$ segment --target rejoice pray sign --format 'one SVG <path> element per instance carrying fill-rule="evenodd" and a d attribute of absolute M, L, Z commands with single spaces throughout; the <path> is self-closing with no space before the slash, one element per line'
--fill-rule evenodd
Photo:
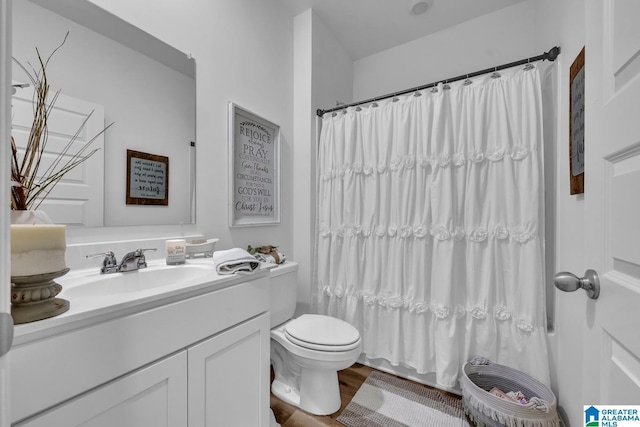
<path fill-rule="evenodd" d="M 279 127 L 268 121 L 233 104 L 230 104 L 230 167 L 232 175 L 230 194 L 230 210 L 231 226 L 258 225 L 264 224 L 279 223 Z"/>

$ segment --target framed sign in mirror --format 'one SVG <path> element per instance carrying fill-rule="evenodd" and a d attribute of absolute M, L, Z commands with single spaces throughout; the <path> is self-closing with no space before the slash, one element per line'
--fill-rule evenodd
<path fill-rule="evenodd" d="M 169 183 L 169 158 L 164 156 L 156 155 L 127 149 L 127 177 L 126 200 L 126 205 L 168 205 Z"/>
<path fill-rule="evenodd" d="M 273 123 L 233 103 L 229 103 L 229 168 L 230 172 L 229 207 L 229 226 L 233 227 L 280 224 L 280 127 Z"/>

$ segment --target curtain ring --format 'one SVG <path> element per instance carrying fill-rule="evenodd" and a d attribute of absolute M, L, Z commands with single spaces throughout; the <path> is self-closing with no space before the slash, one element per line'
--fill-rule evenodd
<path fill-rule="evenodd" d="M 466 79 L 463 84 L 465 86 L 467 86 L 473 83 L 469 78 L 467 73 Z"/>
<path fill-rule="evenodd" d="M 421 94 L 418 89 L 417 87 L 414 93 L 414 97 L 420 97 L 421 95 Z"/>
<path fill-rule="evenodd" d="M 451 88 L 449 84 L 448 85 L 448 80 L 445 80 L 445 82 L 443 86 L 443 90 L 450 90 Z"/>
<path fill-rule="evenodd" d="M 497 66 L 496 68 L 495 66 L 494 71 L 491 76 L 491 78 L 496 79 L 496 78 L 500 78 L 501 76 L 499 72 L 497 70 Z"/>
<path fill-rule="evenodd" d="M 530 70 L 536 67 L 534 65 L 530 63 L 530 58 L 527 59 L 527 64 L 525 65 L 524 70 Z"/>

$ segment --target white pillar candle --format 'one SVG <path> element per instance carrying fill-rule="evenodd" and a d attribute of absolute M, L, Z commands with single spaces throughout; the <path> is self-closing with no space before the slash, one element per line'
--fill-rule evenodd
<path fill-rule="evenodd" d="M 183 264 L 185 262 L 186 242 L 184 239 L 174 239 L 170 240 L 165 240 L 166 254 L 166 263 L 169 265 Z"/>
<path fill-rule="evenodd" d="M 60 271 L 66 268 L 65 260 L 66 242 L 66 226 L 53 224 L 12 224 L 11 229 L 11 276 L 27 276 Z"/>

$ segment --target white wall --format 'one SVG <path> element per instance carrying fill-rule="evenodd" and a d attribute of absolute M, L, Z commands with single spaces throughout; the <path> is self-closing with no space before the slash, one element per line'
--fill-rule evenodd
<path fill-rule="evenodd" d="M 535 41 L 537 31 L 533 17 L 536 13 L 536 1 L 527 1 L 486 15 L 385 51 L 354 61 L 354 100 L 362 100 L 410 88 L 521 59 L 539 54 Z"/>
<path fill-rule="evenodd" d="M 275 244 L 288 256 L 292 250 L 292 184 L 293 180 L 292 169 L 292 100 L 292 17 L 276 0 L 194 0 L 174 1 L 140 0 L 133 2 L 122 0 L 94 0 L 92 2 L 195 58 L 197 80 L 196 101 L 197 105 L 196 128 L 197 153 L 197 231 L 208 237 L 220 237 L 217 249 L 265 244 Z M 228 169 L 227 104 L 233 102 L 281 126 L 281 224 L 257 227 L 229 228 L 227 215 L 228 199 Z M 77 241 L 86 241 L 93 238 L 109 240 L 129 237 L 129 228 L 101 232 L 91 236 L 74 234 L 72 238 Z M 145 230 L 147 235 L 164 236 L 181 232 L 178 227 L 166 229 L 151 227 Z"/>
<path fill-rule="evenodd" d="M 348 103 L 352 101 L 354 64 L 351 58 L 318 15 L 314 13 L 313 18 L 313 66 L 312 70 L 313 78 L 313 105 L 320 108 L 330 108 L 336 106 L 337 101 Z M 315 118 L 315 108 L 313 112 Z"/>
<path fill-rule="evenodd" d="M 294 162 L 294 246 L 295 260 L 299 263 L 298 276 L 299 285 L 297 314 L 306 313 L 312 311 L 313 258 L 316 214 L 316 160 L 317 150 L 316 135 L 317 131 L 316 108 L 334 106 L 336 101 L 350 102 L 352 90 L 352 61 L 346 52 L 319 17 L 310 9 L 294 18 Z"/>
<path fill-rule="evenodd" d="M 559 110 L 558 143 L 556 149 L 556 210 L 555 214 L 556 230 L 556 271 L 570 271 L 580 275 L 586 268 L 584 264 L 585 251 L 584 246 L 584 199 L 582 195 L 570 196 L 569 191 L 569 123 L 568 119 L 569 103 L 569 69 L 573 61 L 585 44 L 585 0 L 570 0 L 559 2 L 552 0 L 538 0 L 536 20 L 538 48 L 554 43 L 562 46 L 562 53 L 558 63 L 560 69 L 559 84 Z M 556 331 L 555 336 L 556 344 L 553 348 L 556 374 L 554 386 L 561 408 L 571 426 L 583 425 L 583 406 L 586 402 L 582 400 L 583 378 L 582 335 L 583 327 L 582 323 L 588 299 L 584 297 L 556 291 Z"/>
<path fill-rule="evenodd" d="M 51 86 L 50 100 L 54 91 L 102 105 L 105 109 L 105 123 L 115 123 L 105 134 L 104 163 L 106 177 L 104 205 L 105 225 L 114 226 L 137 224 L 177 224 L 189 221 L 189 192 L 183 190 L 189 187 L 189 142 L 195 140 L 195 83 L 193 79 L 86 28 L 30 2 L 16 0 L 13 9 L 13 56 L 25 66 L 37 64 L 36 47 L 45 60 L 64 40 L 65 34 L 69 32 L 68 40 L 52 57 L 47 67 L 48 80 Z M 126 205 L 126 153 L 128 149 L 169 157 L 169 205 L 156 207 Z M 15 62 L 13 68 L 13 79 L 22 82 L 29 82 L 27 77 Z"/>
<path fill-rule="evenodd" d="M 315 157 L 315 149 L 313 110 L 313 28 L 314 14 L 311 9 L 294 17 L 294 139 L 296 143 L 293 159 L 293 172 L 294 176 L 293 191 L 296 197 L 293 209 L 293 217 L 294 247 L 295 261 L 299 263 L 298 274 L 297 314 L 310 312 L 311 296 L 311 269 L 313 234 L 314 229 L 310 218 L 314 215 L 315 191 L 314 183 Z"/>

